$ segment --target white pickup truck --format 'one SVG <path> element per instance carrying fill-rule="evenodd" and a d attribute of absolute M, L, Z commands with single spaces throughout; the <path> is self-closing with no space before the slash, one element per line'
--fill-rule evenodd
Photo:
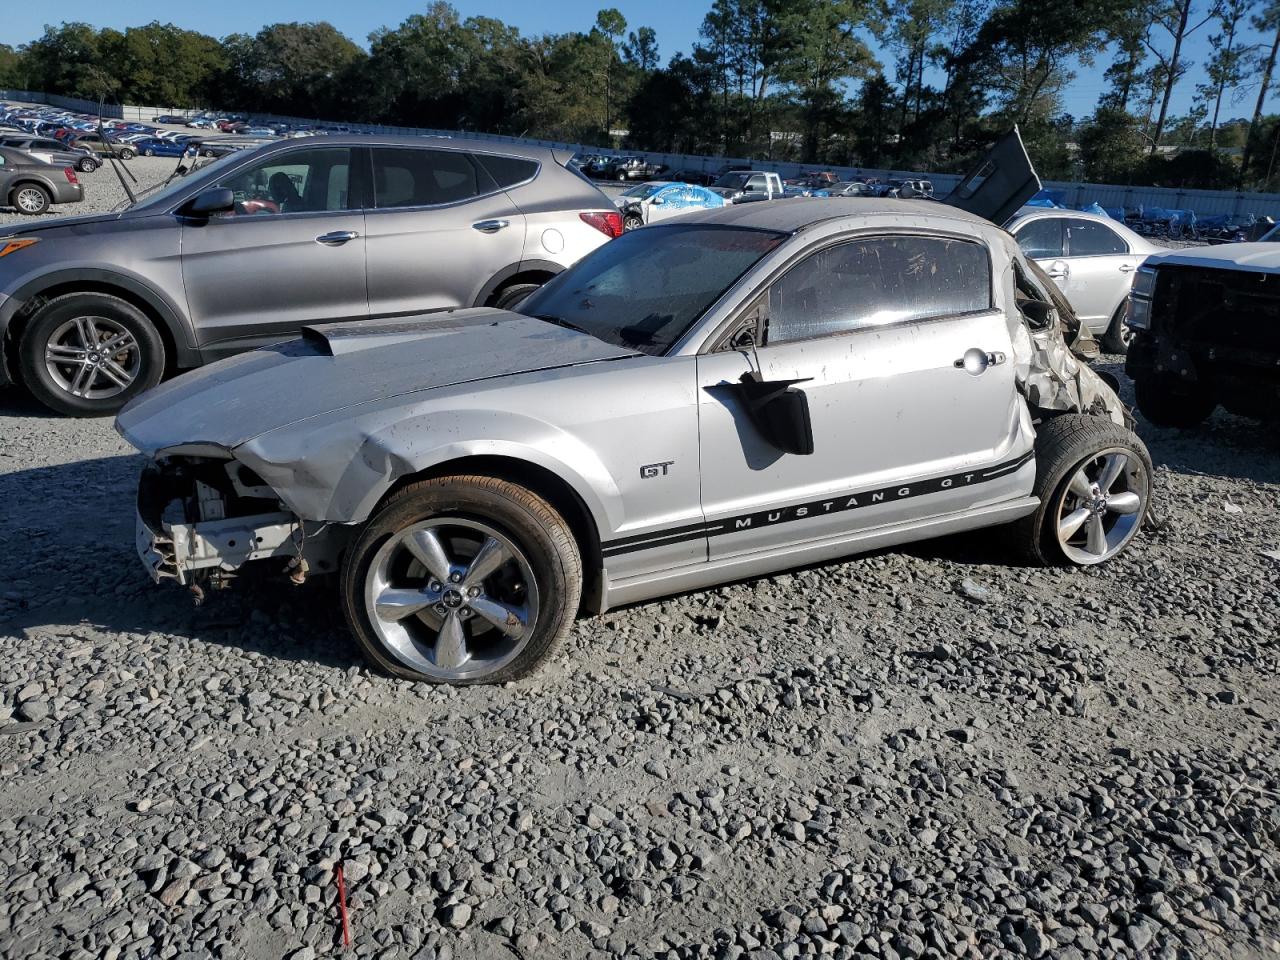
<path fill-rule="evenodd" d="M 711 188 L 722 195 L 731 203 L 776 199 L 783 197 L 783 185 L 780 177 L 777 173 L 761 171 L 732 171 L 722 175 Z"/>

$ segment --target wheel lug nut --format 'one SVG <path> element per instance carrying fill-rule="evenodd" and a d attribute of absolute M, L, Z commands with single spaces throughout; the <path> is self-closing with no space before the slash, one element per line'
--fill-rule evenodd
<path fill-rule="evenodd" d="M 480 596 L 480 591 L 478 587 L 474 587 L 469 590 L 469 596 L 473 598 Z"/>
<path fill-rule="evenodd" d="M 461 574 L 457 573 L 452 573 L 450 576 L 450 582 L 456 583 L 461 580 Z"/>
<path fill-rule="evenodd" d="M 435 580 L 431 580 L 428 584 L 428 589 L 433 592 L 439 590 L 441 586 L 439 582 Z"/>

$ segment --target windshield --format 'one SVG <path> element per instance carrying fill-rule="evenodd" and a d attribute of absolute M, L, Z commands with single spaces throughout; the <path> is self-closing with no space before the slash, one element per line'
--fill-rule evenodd
<path fill-rule="evenodd" d="M 195 173 L 203 174 L 237 154 L 230 153 L 219 158 L 197 160 L 192 168 L 182 175 L 171 174 L 169 178 L 153 186 L 137 192 L 137 206 L 164 206 L 175 195 L 191 186 L 188 177 Z M 114 209 L 118 211 L 130 207 L 130 203 L 126 200 Z M 184 157 L 180 162 L 189 163 L 193 161 Z"/>
<path fill-rule="evenodd" d="M 622 196 L 627 197 L 645 199 L 662 188 L 663 184 L 643 184 L 631 188 L 625 191 Z"/>
<path fill-rule="evenodd" d="M 745 184 L 749 176 L 749 173 L 735 173 L 731 172 L 725 174 L 716 182 L 715 186 L 722 187 L 739 188 Z"/>
<path fill-rule="evenodd" d="M 1277 224 L 1277 226 L 1273 227 L 1259 238 L 1259 242 L 1280 242 L 1280 224 Z"/>
<path fill-rule="evenodd" d="M 747 270 L 782 243 L 786 235 L 770 231 L 702 224 L 651 227 L 627 233 L 601 247 L 521 303 L 518 312 L 587 333 L 604 341 L 654 355 L 664 355 Z"/>

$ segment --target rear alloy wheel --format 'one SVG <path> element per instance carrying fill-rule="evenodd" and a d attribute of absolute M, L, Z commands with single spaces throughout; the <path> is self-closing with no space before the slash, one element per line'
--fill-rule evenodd
<path fill-rule="evenodd" d="M 132 159 L 136 154 L 131 148 L 122 148 L 119 155 L 121 159 L 126 160 Z"/>
<path fill-rule="evenodd" d="M 12 191 L 10 198 L 10 204 L 22 215 L 39 215 L 45 213 L 52 203 L 52 199 L 48 191 L 43 187 L 36 184 L 21 184 Z"/>
<path fill-rule="evenodd" d="M 616 181 L 623 182 L 627 180 L 627 176 L 625 172 L 619 171 L 616 176 Z"/>
<path fill-rule="evenodd" d="M 1133 337 L 1132 331 L 1127 322 L 1127 303 L 1122 303 L 1113 316 L 1109 325 L 1102 338 L 1102 343 L 1107 352 L 1114 354 L 1126 354 Z"/>
<path fill-rule="evenodd" d="M 1150 501 L 1152 468 L 1149 453 L 1136 434 L 1102 417 L 1083 415 L 1061 415 L 1039 425 L 1035 448 L 1037 471 L 1034 493 L 1041 503 L 1034 513 L 1012 525 L 1016 544 L 1028 559 L 1041 564 L 1087 566 L 1105 562 L 1120 553 L 1139 531 Z"/>
<path fill-rule="evenodd" d="M 416 482 L 396 494 L 368 524 L 347 553 L 342 575 L 342 596 L 347 619 L 365 655 L 378 667 L 400 677 L 452 684 L 499 683 L 523 677 L 543 661 L 568 630 L 581 598 L 582 571 L 576 543 L 562 518 L 542 498 L 514 484 L 493 477 L 458 476 Z"/>
<path fill-rule="evenodd" d="M 77 162 L 77 169 L 81 172 L 87 173 L 94 172 L 97 168 L 97 163 L 89 157 L 84 157 Z"/>
<path fill-rule="evenodd" d="M 74 416 L 97 416 L 115 413 L 131 398 L 159 382 L 164 370 L 165 356 L 163 342 L 151 321 L 133 305 L 116 297 L 95 293 L 71 293 L 52 300 L 37 313 L 21 336 L 20 363 L 24 381 L 36 398 L 52 409 Z"/>
<path fill-rule="evenodd" d="M 155 154 L 154 149 L 150 148 L 146 148 L 144 151 L 144 155 L 147 157 L 153 157 Z"/>
<path fill-rule="evenodd" d="M 1148 376 L 1135 381 L 1135 395 L 1137 408 L 1153 425 L 1164 427 L 1187 428 L 1198 426 L 1217 408 L 1217 399 L 1200 384 L 1179 382 L 1170 377 Z"/>

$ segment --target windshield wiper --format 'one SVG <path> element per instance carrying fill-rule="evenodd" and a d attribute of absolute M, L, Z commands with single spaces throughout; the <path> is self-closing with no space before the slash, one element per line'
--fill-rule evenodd
<path fill-rule="evenodd" d="M 586 329 L 567 320 L 563 317 L 557 315 L 539 314 L 533 315 L 533 317 L 548 323 L 591 336 L 596 336 Z"/>

